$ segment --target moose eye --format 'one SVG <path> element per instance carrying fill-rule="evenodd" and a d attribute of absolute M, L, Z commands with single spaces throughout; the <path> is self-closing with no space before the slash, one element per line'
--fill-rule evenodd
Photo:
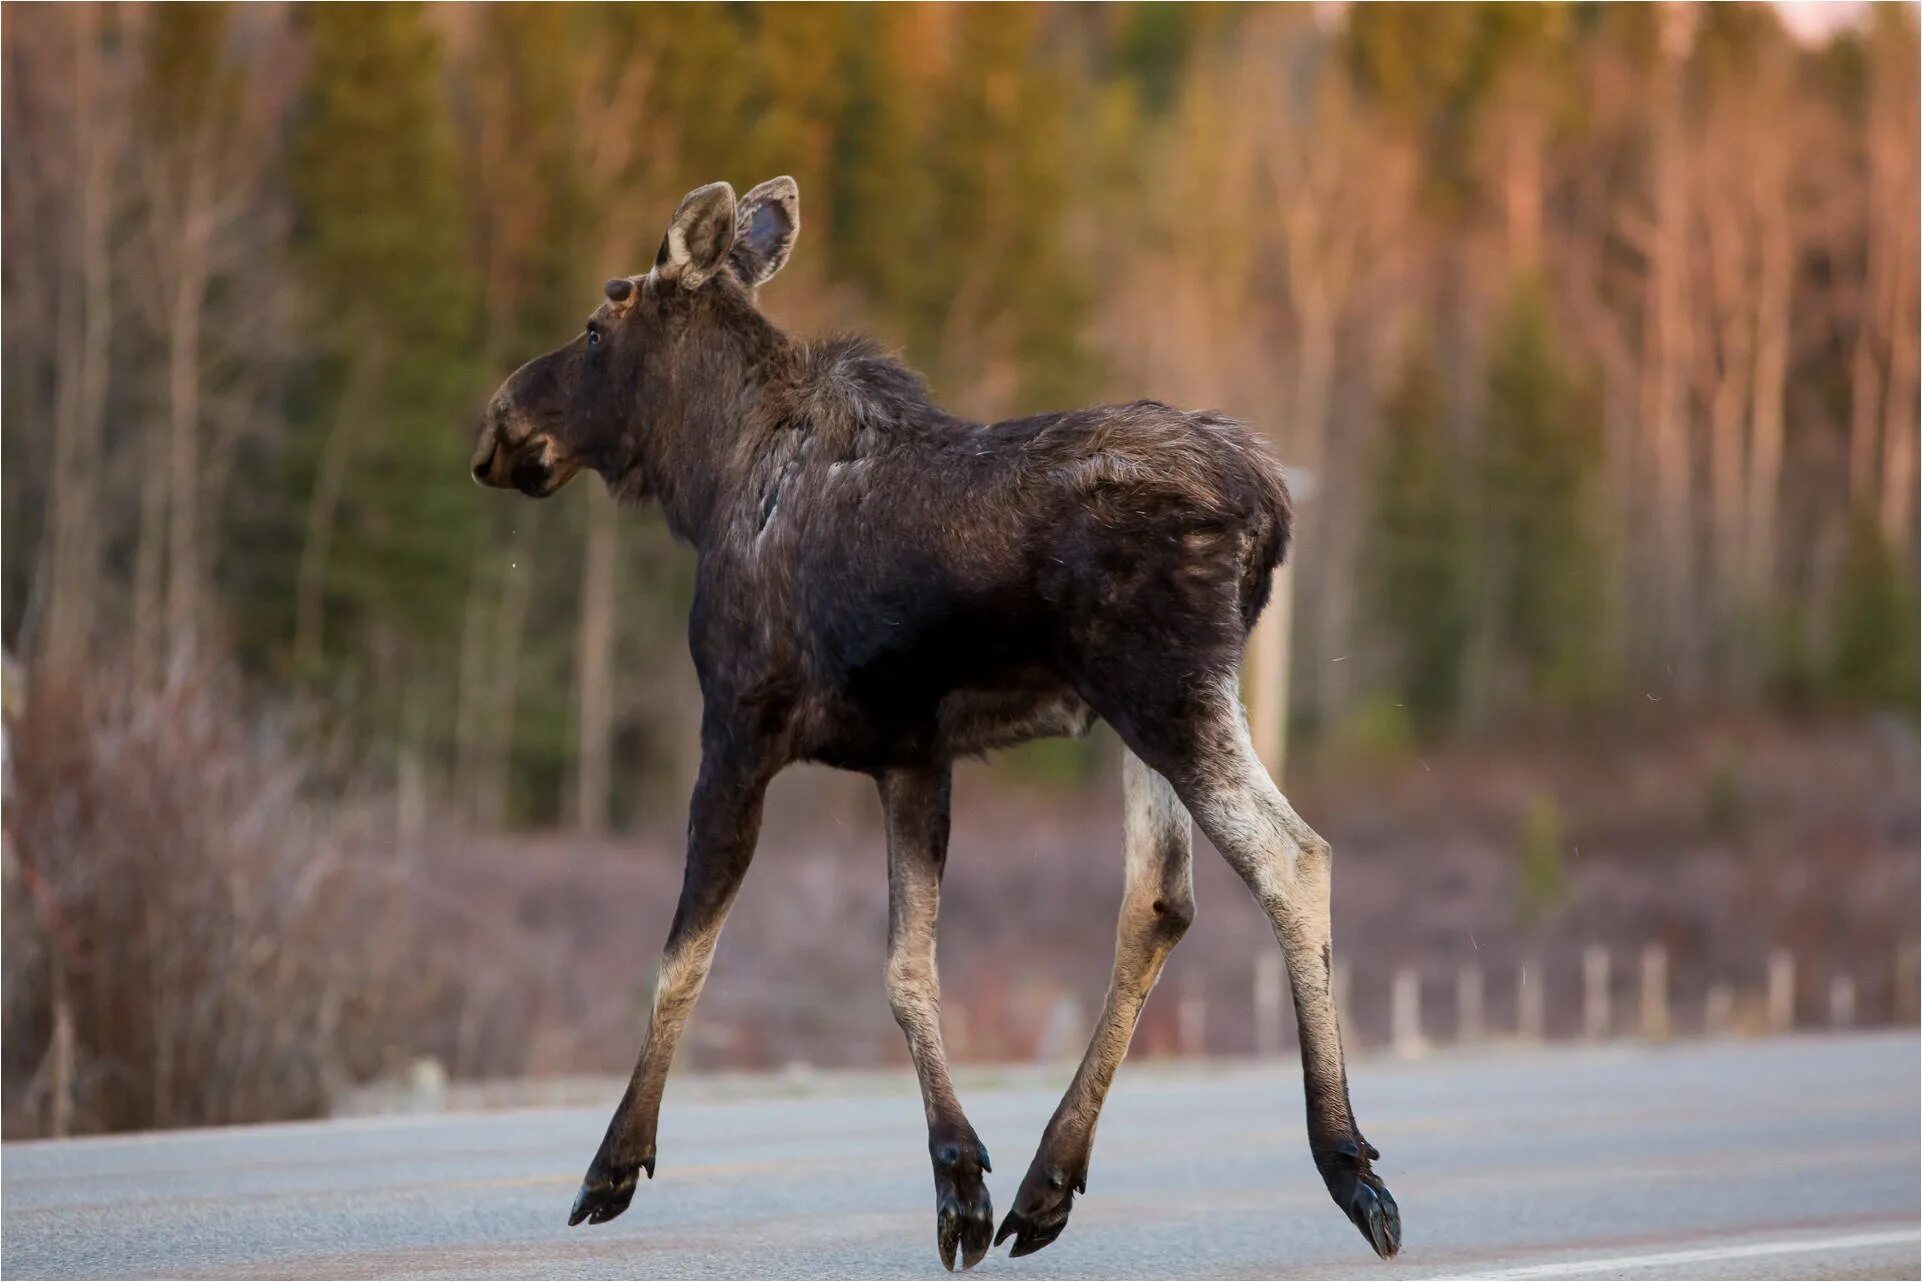
<path fill-rule="evenodd" d="M 600 326 L 594 323 L 589 323 L 586 328 L 586 338 L 590 347 L 597 346 L 602 342 L 603 335 Z"/>

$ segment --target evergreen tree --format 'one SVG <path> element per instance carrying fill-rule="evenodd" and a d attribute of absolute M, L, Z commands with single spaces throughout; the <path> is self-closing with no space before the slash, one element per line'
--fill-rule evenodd
<path fill-rule="evenodd" d="M 1449 438 L 1441 373 L 1425 345 L 1407 356 L 1398 382 L 1383 409 L 1373 471 L 1373 610 L 1396 646 L 1397 687 L 1418 729 L 1431 733 L 1446 727 L 1458 711 L 1472 615 L 1467 514 L 1457 453 Z"/>
<path fill-rule="evenodd" d="M 931 208 L 937 194 L 931 185 L 911 178 L 926 124 L 925 98 L 917 89 L 904 48 L 911 37 L 915 11 L 906 6 L 873 6 L 862 32 L 848 43 L 841 61 L 845 90 L 828 185 L 832 219 L 824 245 L 836 275 L 860 287 L 881 325 L 904 335 L 914 304 L 917 240 L 931 223 Z"/>
<path fill-rule="evenodd" d="M 436 39 L 419 5 L 328 5 L 300 11 L 308 47 L 307 87 L 291 147 L 289 185 L 296 209 L 292 251 L 302 303 L 298 323 L 307 365 L 288 418 L 286 511 L 298 521 L 285 542 L 299 568 L 281 565 L 269 580 L 297 587 L 292 609 L 296 660 L 308 678 L 327 677 L 339 689 L 360 691 L 369 722 L 396 729 L 403 690 L 421 707 L 446 703 L 430 697 L 449 673 L 479 509 L 465 467 L 484 378 L 477 369 L 476 289 L 467 240 L 469 225 Z"/>
<path fill-rule="evenodd" d="M 1848 707 L 1885 707 L 1915 717 L 1922 694 L 1922 638 L 1918 637 L 1918 603 L 1915 579 L 1881 535 L 1872 517 L 1860 516 L 1854 521 L 1837 588 L 1828 681 L 1831 698 Z"/>
<path fill-rule="evenodd" d="M 1486 413 L 1476 455 L 1479 527 L 1476 547 L 1487 692 L 1495 702 L 1572 704 L 1596 689 L 1601 655 L 1598 632 L 1604 612 L 1594 504 L 1600 445 L 1591 396 L 1584 394 L 1566 365 L 1545 296 L 1532 281 L 1516 288 L 1493 338 L 1486 379 Z"/>
<path fill-rule="evenodd" d="M 1063 212 L 1078 186 L 1062 160 L 1071 156 L 1069 114 L 1076 88 L 1069 68 L 1048 58 L 1040 46 L 1040 16 L 1035 10 L 967 5 L 955 16 L 953 54 L 928 152 L 927 177 L 936 195 L 916 253 L 922 284 L 909 324 L 910 352 L 940 374 L 951 374 L 957 348 L 983 360 L 1011 362 L 1015 368 L 1014 406 L 985 408 L 1033 411 L 1085 397 L 1092 369 L 1082 334 L 1090 301 L 1088 282 L 1062 240 Z M 972 346 L 986 336 L 986 351 Z"/>

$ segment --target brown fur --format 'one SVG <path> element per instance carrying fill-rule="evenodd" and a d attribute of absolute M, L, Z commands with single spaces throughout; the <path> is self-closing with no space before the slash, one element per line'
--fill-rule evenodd
<path fill-rule="evenodd" d="M 940 1043 L 932 935 L 946 850 L 949 767 L 956 757 L 1109 721 L 1130 750 L 1128 880 L 1108 1007 L 1000 1232 L 1024 1255 L 1058 1236 L 1085 1177 L 1100 1105 L 1164 959 L 1192 919 L 1187 813 L 1191 811 L 1271 914 L 1294 976 L 1309 1097 L 1310 1146 L 1331 1192 L 1383 1255 L 1399 1246 L 1399 1219 L 1352 1119 L 1328 977 L 1327 847 L 1288 807 L 1249 749 L 1235 685 L 1242 649 L 1287 546 L 1291 509 L 1279 468 L 1235 419 L 1143 401 L 981 424 L 943 412 L 913 373 L 864 339 L 790 340 L 759 313 L 753 290 L 780 269 L 800 227 L 793 181 L 777 178 L 737 204 L 725 183 L 697 189 L 677 209 L 652 272 L 612 282 L 580 338 L 518 370 L 491 402 L 473 465 L 477 480 L 545 497 L 581 468 L 598 472 L 617 496 L 660 501 L 671 530 L 698 555 L 689 637 L 703 695 L 702 766 L 690 813 L 687 869 L 641 1060 L 578 1198 L 573 1219 L 607 1220 L 627 1208 L 642 1169 L 653 1175 L 657 1113 L 675 1043 L 702 985 L 721 924 L 751 860 L 766 781 L 789 762 L 806 759 L 873 774 L 880 786 L 890 845 L 890 996 L 921 1080 L 937 1186 L 937 1241 L 945 1262 L 972 1266 L 988 1248 L 987 1155 L 955 1099 Z"/>

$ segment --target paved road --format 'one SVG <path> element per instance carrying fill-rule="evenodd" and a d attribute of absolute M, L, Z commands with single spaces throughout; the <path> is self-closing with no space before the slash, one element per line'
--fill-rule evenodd
<path fill-rule="evenodd" d="M 1293 1066 L 1128 1066 L 1105 1116 L 1089 1186 L 1060 1242 L 1018 1262 L 997 1251 L 977 1271 L 987 1277 L 1917 1277 L 1919 1273 L 1919 1039 L 1910 1033 L 1758 1042 L 1451 1055 L 1415 1063 L 1358 1063 L 1352 1095 L 1405 1216 L 1405 1252 L 1384 1267 L 1323 1194 L 1302 1142 L 1300 1088 Z M 919 1105 L 906 1078 L 793 1096 L 710 1101 L 692 1080 L 669 1090 L 658 1174 L 623 1218 L 600 1228 L 565 1229 L 568 1203 L 605 1120 L 601 1108 L 375 1119 L 6 1146 L 0 1166 L 6 1276 L 489 1277 L 940 1277 Z M 998 1163 L 990 1185 L 999 1208 L 1012 1197 L 1066 1070 L 964 1081 L 964 1099 Z"/>

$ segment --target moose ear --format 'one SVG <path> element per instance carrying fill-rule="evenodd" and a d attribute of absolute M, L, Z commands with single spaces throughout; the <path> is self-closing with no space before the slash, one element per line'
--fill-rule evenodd
<path fill-rule="evenodd" d="M 798 186 L 792 177 L 781 176 L 759 184 L 742 199 L 739 206 L 732 261 L 743 283 L 752 289 L 772 278 L 786 262 L 793 248 L 800 227 Z"/>
<path fill-rule="evenodd" d="M 656 269 L 664 279 L 677 280 L 685 289 L 696 289 L 714 274 L 725 261 L 736 236 L 736 203 L 733 189 L 725 182 L 717 182 L 695 189 L 682 199 L 670 222 L 656 260 Z"/>

